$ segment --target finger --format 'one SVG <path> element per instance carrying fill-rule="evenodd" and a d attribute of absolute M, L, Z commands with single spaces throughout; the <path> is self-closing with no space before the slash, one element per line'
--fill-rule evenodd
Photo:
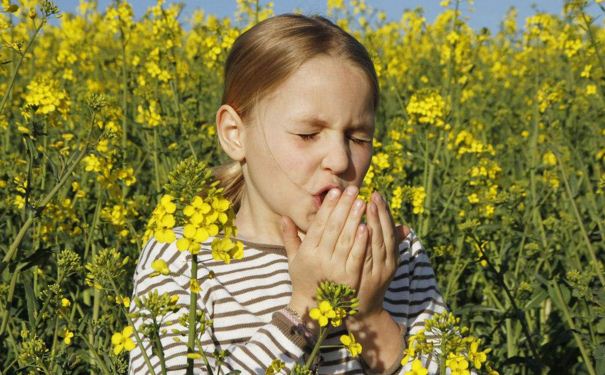
<path fill-rule="evenodd" d="M 365 202 L 360 199 L 356 199 L 346 220 L 346 222 L 341 232 L 336 244 L 336 249 L 334 250 L 333 257 L 341 257 L 342 259 L 346 259 L 356 239 L 355 237 L 362 218 L 362 215 L 365 209 Z"/>
<path fill-rule="evenodd" d="M 318 246 L 324 249 L 329 249 L 333 253 L 336 247 L 338 239 L 342 231 L 358 192 L 358 188 L 352 184 L 346 188 L 344 193 L 341 196 L 336 206 L 331 212 L 324 229 Z"/>
<path fill-rule="evenodd" d="M 289 217 L 283 215 L 282 220 L 282 237 L 286 251 L 289 262 L 294 258 L 300 246 L 301 242 L 296 225 Z"/>
<path fill-rule="evenodd" d="M 374 265 L 383 264 L 385 260 L 384 247 L 384 243 L 381 225 L 378 215 L 378 209 L 375 203 L 372 201 L 368 206 L 368 224 L 370 225 L 372 232 L 372 236 L 371 240 L 373 263 Z"/>
<path fill-rule="evenodd" d="M 360 275 L 364 265 L 364 261 L 366 257 L 366 253 L 368 237 L 368 229 L 366 225 L 362 223 L 358 226 L 353 244 L 350 252 L 349 252 L 345 267 L 345 269 L 353 275 Z"/>
<path fill-rule="evenodd" d="M 327 194 L 315 218 L 309 227 L 305 236 L 305 241 L 310 244 L 313 248 L 317 247 L 320 242 L 322 234 L 332 211 L 337 204 L 341 195 L 340 189 L 333 188 Z"/>
<path fill-rule="evenodd" d="M 381 226 L 383 233 L 383 239 L 385 247 L 385 262 L 390 265 L 394 262 L 396 247 L 394 226 L 394 222 L 391 216 L 390 209 L 385 199 L 378 193 L 376 193 L 375 198 L 375 202 L 377 205 Z"/>

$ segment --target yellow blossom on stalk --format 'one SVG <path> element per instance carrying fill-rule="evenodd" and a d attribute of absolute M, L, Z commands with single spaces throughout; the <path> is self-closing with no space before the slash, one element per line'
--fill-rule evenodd
<path fill-rule="evenodd" d="M 133 350 L 136 346 L 134 342 L 130 337 L 134 332 L 134 328 L 131 326 L 126 326 L 121 332 L 117 332 L 112 335 L 111 341 L 114 346 L 114 350 L 113 351 L 115 355 L 119 354 L 124 350 L 129 351 Z"/>
<path fill-rule="evenodd" d="M 137 105 L 137 114 L 135 120 L 137 123 L 151 127 L 155 127 L 161 125 L 162 118 L 159 112 L 160 106 L 156 100 L 152 100 L 149 104 L 149 108 L 145 109 L 142 105 Z"/>
<path fill-rule="evenodd" d="M 406 372 L 405 375 L 426 375 L 428 374 L 428 370 L 424 367 L 420 359 L 416 359 L 412 362 L 412 366 L 411 370 Z"/>
<path fill-rule="evenodd" d="M 240 241 L 233 242 L 230 238 L 223 238 L 221 239 L 215 238 L 211 246 L 213 259 L 217 260 L 221 260 L 228 264 L 230 263 L 231 259 L 239 259 L 243 258 L 243 243 Z"/>
<path fill-rule="evenodd" d="M 153 270 L 159 274 L 166 275 L 168 275 L 170 272 L 169 268 L 166 262 L 162 259 L 157 259 L 152 262 L 151 266 Z"/>
<path fill-rule="evenodd" d="M 13 203 L 17 209 L 23 209 L 25 206 L 25 199 L 24 197 L 20 195 L 16 195 L 14 198 Z"/>
<path fill-rule="evenodd" d="M 71 301 L 67 298 L 62 298 L 61 301 L 61 306 L 65 308 L 69 307 L 71 305 Z"/>
<path fill-rule="evenodd" d="M 412 205 L 413 213 L 418 215 L 424 213 L 424 203 L 426 196 L 425 190 L 423 186 L 415 187 L 411 188 L 412 199 L 411 201 Z"/>
<path fill-rule="evenodd" d="M 282 361 L 278 359 L 274 359 L 266 370 L 264 375 L 273 375 L 277 374 L 282 370 L 285 368 L 285 363 Z"/>
<path fill-rule="evenodd" d="M 448 357 L 446 360 L 446 365 L 451 371 L 451 375 L 466 375 L 470 374 L 470 370 L 468 369 L 469 365 L 468 361 L 467 361 L 463 355 L 457 355 L 453 353 L 449 353 Z"/>
<path fill-rule="evenodd" d="M 493 205 L 489 204 L 488 204 L 483 207 L 483 215 L 487 218 L 492 218 L 495 212 L 495 208 Z"/>
<path fill-rule="evenodd" d="M 190 282 L 190 289 L 192 293 L 199 293 L 201 289 L 199 283 L 196 279 L 191 279 Z"/>
<path fill-rule="evenodd" d="M 319 303 L 319 306 L 314 308 L 310 310 L 309 315 L 313 320 L 317 320 L 320 326 L 323 327 L 328 324 L 328 320 L 336 317 L 336 313 L 331 305 L 329 301 L 324 300 Z"/>
<path fill-rule="evenodd" d="M 392 210 L 398 210 L 402 207 L 403 197 L 403 190 L 401 186 L 397 186 L 393 192 L 393 196 L 391 201 L 390 204 L 389 204 Z"/>
<path fill-rule="evenodd" d="M 67 111 L 69 105 L 69 101 L 66 90 L 59 88 L 59 84 L 56 80 L 43 78 L 37 78 L 29 83 L 27 87 L 27 93 L 25 96 L 25 104 L 35 109 L 35 114 L 48 114 L 60 109 L 63 114 Z"/>
<path fill-rule="evenodd" d="M 479 198 L 477 194 L 475 193 L 471 193 L 473 194 L 468 195 L 467 200 L 468 198 L 469 203 L 474 204 L 480 203 L 479 202 Z"/>
<path fill-rule="evenodd" d="M 334 310 L 335 312 L 335 316 L 331 321 L 331 325 L 335 327 L 339 327 L 342 323 L 342 319 L 344 319 L 347 315 L 347 314 L 346 310 L 340 307 L 338 307 Z"/>
<path fill-rule="evenodd" d="M 422 90 L 412 96 L 406 108 L 410 119 L 409 122 L 412 124 L 416 123 L 420 124 L 433 125 L 439 128 L 445 128 L 445 130 L 449 130 L 449 126 L 446 126 L 444 119 L 446 112 L 446 102 L 440 94 L 436 92 Z"/>
<path fill-rule="evenodd" d="M 471 343 L 468 355 L 469 359 L 473 364 L 476 369 L 481 369 L 482 363 L 487 362 L 487 355 L 492 349 L 488 349 L 484 351 L 478 351 L 479 344 L 479 340 L 475 339 Z"/>
<path fill-rule="evenodd" d="M 66 345 L 71 345 L 72 341 L 73 336 L 74 338 L 74 333 L 65 328 L 64 332 L 63 333 L 63 340 Z"/>
<path fill-rule="evenodd" d="M 122 305 L 127 308 L 130 307 L 130 298 L 125 296 L 116 296 L 115 299 L 116 303 L 120 305 Z"/>
<path fill-rule="evenodd" d="M 145 234 L 146 241 L 153 234 L 160 243 L 169 243 L 175 241 L 176 237 L 172 229 L 175 225 L 175 219 L 173 215 L 176 209 L 176 205 L 171 201 L 174 199 L 171 195 L 167 194 L 161 198 L 159 203 L 153 212 L 147 226 L 147 230 Z"/>
<path fill-rule="evenodd" d="M 353 357 L 357 357 L 362 351 L 362 347 L 360 343 L 356 342 L 354 335 L 351 333 L 347 334 L 349 335 L 341 335 L 340 337 L 340 341 L 347 349 L 351 355 Z"/>
<path fill-rule="evenodd" d="M 557 164 L 557 159 L 555 155 L 551 151 L 547 151 L 543 156 L 543 162 L 545 165 L 552 166 L 556 166 Z"/>
<path fill-rule="evenodd" d="M 586 95 L 595 95 L 597 92 L 597 86 L 593 84 L 590 84 L 586 86 Z"/>

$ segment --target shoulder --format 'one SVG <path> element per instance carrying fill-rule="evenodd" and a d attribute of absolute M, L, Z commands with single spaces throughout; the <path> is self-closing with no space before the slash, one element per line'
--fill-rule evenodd
<path fill-rule="evenodd" d="M 414 260 L 418 257 L 426 257 L 426 252 L 424 248 L 414 230 L 411 227 L 407 236 L 404 240 L 399 243 L 399 255 L 402 260 L 410 261 Z"/>

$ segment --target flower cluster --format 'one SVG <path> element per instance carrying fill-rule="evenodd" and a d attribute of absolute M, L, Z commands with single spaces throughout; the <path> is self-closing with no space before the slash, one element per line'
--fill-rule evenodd
<path fill-rule="evenodd" d="M 484 368 L 489 375 L 498 375 L 497 371 L 492 368 L 492 364 L 486 358 L 491 349 L 479 351 L 480 340 L 472 336 L 465 336 L 468 331 L 465 327 L 460 327 L 460 319 L 455 317 L 452 313 L 446 311 L 435 315 L 425 322 L 424 328 L 409 338 L 407 347 L 404 352 L 404 356 L 401 362 L 404 366 L 411 362 L 411 370 L 405 374 L 426 374 L 431 361 L 436 361 L 440 368 L 446 368 L 456 375 L 470 375 L 472 367 L 477 370 Z"/>
<path fill-rule="evenodd" d="M 409 123 L 411 124 L 432 125 L 438 128 L 442 128 L 445 130 L 449 130 L 450 128 L 449 124 L 446 124 L 445 119 L 447 112 L 446 102 L 440 94 L 436 92 L 428 90 L 421 90 L 412 96 L 406 107 L 406 110 L 409 116 Z"/>

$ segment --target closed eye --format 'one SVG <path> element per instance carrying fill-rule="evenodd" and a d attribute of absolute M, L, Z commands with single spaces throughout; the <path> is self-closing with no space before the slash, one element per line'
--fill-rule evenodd
<path fill-rule="evenodd" d="M 296 134 L 304 141 L 310 141 L 314 139 L 317 134 L 318 133 L 313 133 L 311 134 Z M 364 140 L 352 137 L 350 138 L 354 143 L 359 144 L 363 144 L 370 143 L 373 141 Z"/>

